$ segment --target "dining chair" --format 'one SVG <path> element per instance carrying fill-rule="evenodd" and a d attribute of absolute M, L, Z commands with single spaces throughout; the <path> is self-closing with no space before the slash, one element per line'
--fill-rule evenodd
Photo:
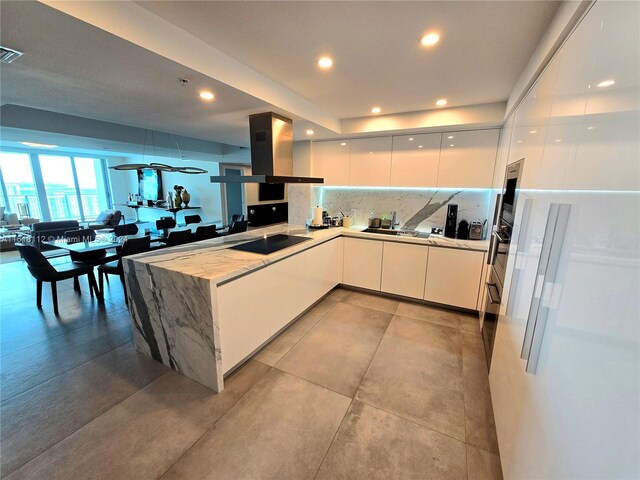
<path fill-rule="evenodd" d="M 126 240 L 121 247 L 119 259 L 103 264 L 98 267 L 99 285 L 99 290 L 104 297 L 104 279 L 108 279 L 108 275 L 117 275 L 120 277 L 123 287 L 125 290 L 125 302 L 127 302 L 126 292 L 126 288 L 124 280 L 124 274 L 122 262 L 123 257 L 140 253 L 143 253 L 150 250 L 151 240 L 150 236 L 145 236 L 137 238 L 130 238 Z"/>
<path fill-rule="evenodd" d="M 124 236 L 135 235 L 137 234 L 139 230 L 136 224 L 132 223 L 129 224 L 117 225 L 112 228 L 116 237 L 120 237 Z"/>
<path fill-rule="evenodd" d="M 93 266 L 84 264 L 73 263 L 69 263 L 53 266 L 48 260 L 35 246 L 26 244 L 15 244 L 18 251 L 27 264 L 28 269 L 31 274 L 37 281 L 37 307 L 41 309 L 42 291 L 42 286 L 43 282 L 50 282 L 53 302 L 54 312 L 57 316 L 58 312 L 57 282 L 73 278 L 75 282 L 81 275 L 87 275 L 90 288 L 90 295 L 94 293 L 98 299 L 102 298 L 97 286 L 93 270 Z"/>
<path fill-rule="evenodd" d="M 229 234 L 233 234 L 237 233 L 246 232 L 248 228 L 248 221 L 237 221 L 233 223 L 229 226 L 228 233 Z"/>
<path fill-rule="evenodd" d="M 209 225 L 205 226 L 199 226 L 196 230 L 193 237 L 194 241 L 198 241 L 217 237 L 218 235 L 216 229 L 216 225 Z"/>
<path fill-rule="evenodd" d="M 174 218 L 169 217 L 165 217 L 158 220 L 156 220 L 156 228 L 158 231 L 162 230 L 163 232 L 163 236 L 166 237 L 168 236 L 168 230 L 176 227 L 176 222 Z"/>
<path fill-rule="evenodd" d="M 167 247 L 170 247 L 185 244 L 193 241 L 193 235 L 191 230 L 179 230 L 170 232 L 165 243 Z"/>
<path fill-rule="evenodd" d="M 202 219 L 200 215 L 185 215 L 184 220 L 185 218 L 185 225 L 194 224 L 202 222 Z"/>

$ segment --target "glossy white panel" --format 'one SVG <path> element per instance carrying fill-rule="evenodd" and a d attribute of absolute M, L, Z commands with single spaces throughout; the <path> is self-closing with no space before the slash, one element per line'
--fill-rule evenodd
<path fill-rule="evenodd" d="M 324 185 L 349 185 L 350 140 L 337 140 L 333 141 L 312 142 L 311 169 L 312 176 L 324 178 Z"/>
<path fill-rule="evenodd" d="M 429 187 L 436 187 L 440 157 L 441 138 L 443 133 L 394 136 L 393 143 L 390 186 Z"/>
<path fill-rule="evenodd" d="M 380 291 L 381 286 L 382 261 L 383 249 L 383 242 L 351 238 L 344 238 L 344 255 L 343 284 Z"/>
<path fill-rule="evenodd" d="M 427 268 L 427 258 L 429 247 L 389 242 L 384 242 L 381 291 L 414 298 L 422 299 L 423 295 Z"/>
<path fill-rule="evenodd" d="M 497 153 L 499 130 L 494 129 L 490 130 L 482 130 L 444 133 L 442 139 L 442 149 L 440 155 L 440 162 L 437 187 L 456 188 L 462 187 L 475 188 L 490 188 L 492 181 L 492 174 L 495 165 Z"/>
<path fill-rule="evenodd" d="M 476 308 L 484 257 L 484 253 L 441 248 L 430 248 L 428 257 L 426 282 L 424 294 L 424 300 L 473 310 Z"/>
<path fill-rule="evenodd" d="M 510 255 L 505 288 L 510 305 L 501 308 L 490 375 L 491 386 L 504 478 L 640 478 L 640 470 L 640 232 L 640 129 L 638 123 L 640 88 L 640 57 L 638 35 L 640 28 L 640 4 L 636 2 L 603 2 L 598 0 L 556 57 L 558 71 L 547 130 L 537 180 L 525 184 L 536 189 L 522 191 L 518 202 L 514 239 L 521 247 Z M 552 293 L 547 300 L 550 308 L 536 375 L 528 374 L 520 355 L 535 282 L 548 210 L 552 201 L 572 205 L 555 284 L 544 287 Z M 606 74 L 623 79 L 608 88 L 596 87 Z M 523 223 L 523 210 L 527 199 L 531 201 L 528 222 Z M 522 105 L 529 109 L 542 100 L 532 98 Z"/>
<path fill-rule="evenodd" d="M 373 138 L 351 139 L 350 169 L 350 185 L 375 186 L 388 186 L 390 181 L 391 161 L 392 137 L 377 137 Z"/>

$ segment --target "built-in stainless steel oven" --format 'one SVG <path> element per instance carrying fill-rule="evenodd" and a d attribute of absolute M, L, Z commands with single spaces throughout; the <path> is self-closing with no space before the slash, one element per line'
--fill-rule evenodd
<path fill-rule="evenodd" d="M 485 286 L 485 300 L 482 310 L 482 331 L 488 367 L 490 367 L 500 309 L 503 300 L 502 293 L 506 275 L 507 261 L 511 244 L 515 214 L 515 210 L 524 158 L 507 166 L 504 185 L 496 210 L 490 243 L 488 259 L 487 263 L 490 265 Z"/>

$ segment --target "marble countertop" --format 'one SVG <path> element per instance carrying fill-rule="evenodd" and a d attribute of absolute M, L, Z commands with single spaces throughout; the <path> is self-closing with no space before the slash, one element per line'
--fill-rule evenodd
<path fill-rule="evenodd" d="M 274 262 L 293 255 L 331 239 L 341 236 L 393 242 L 409 243 L 481 251 L 488 251 L 488 241 L 465 240 L 451 239 L 434 235 L 427 238 L 390 236 L 382 234 L 362 233 L 363 227 L 344 228 L 340 227 L 317 230 L 310 230 L 303 226 L 298 225 L 278 224 L 241 233 L 145 253 L 125 258 L 126 260 L 149 265 L 169 271 L 213 281 L 218 284 L 223 283 Z M 273 234 L 286 234 L 307 237 L 313 240 L 303 242 L 273 253 L 265 255 L 229 249 L 230 246 Z"/>

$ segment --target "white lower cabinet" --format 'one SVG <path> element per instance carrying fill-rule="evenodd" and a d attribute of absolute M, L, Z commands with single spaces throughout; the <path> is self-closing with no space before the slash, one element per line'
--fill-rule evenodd
<path fill-rule="evenodd" d="M 273 264 L 223 285 L 217 287 L 217 309 L 219 322 L 223 372 L 226 373 L 249 355 L 296 317 L 341 282 L 342 248 L 342 238 L 337 238 Z"/>
<path fill-rule="evenodd" d="M 344 256 L 343 283 L 347 285 L 365 288 L 372 290 L 380 291 L 381 287 L 382 264 L 383 252 L 383 242 L 381 241 L 350 238 L 344 238 Z"/>
<path fill-rule="evenodd" d="M 484 259 L 484 252 L 458 249 L 430 247 L 428 257 L 428 264 L 424 294 L 425 300 L 437 303 L 475 310 L 476 309 Z"/>
<path fill-rule="evenodd" d="M 381 289 L 384 292 L 410 297 L 422 299 L 424 291 L 427 268 L 427 258 L 429 247 L 421 245 L 416 245 L 403 243 L 387 242 L 381 242 L 384 244 L 383 253 Z"/>

